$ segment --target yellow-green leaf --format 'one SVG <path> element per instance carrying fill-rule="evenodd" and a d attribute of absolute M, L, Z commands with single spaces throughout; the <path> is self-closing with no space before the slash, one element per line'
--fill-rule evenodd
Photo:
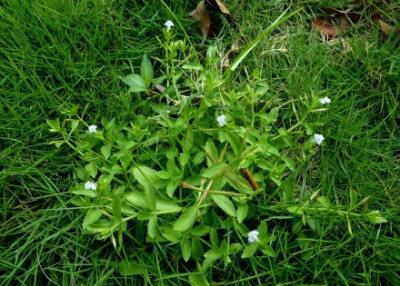
<path fill-rule="evenodd" d="M 212 194 L 211 197 L 216 204 L 225 212 L 229 215 L 233 217 L 236 217 L 236 212 L 235 207 L 231 200 L 226 196 L 222 195 L 218 195 Z"/>
<path fill-rule="evenodd" d="M 96 209 L 92 210 L 90 210 L 87 212 L 83 221 L 83 226 L 86 226 L 94 223 L 101 217 L 102 213 L 102 212 Z"/>
<path fill-rule="evenodd" d="M 196 206 L 192 206 L 185 210 L 175 223 L 174 222 L 173 230 L 181 232 L 183 232 L 191 228 L 195 222 L 197 215 L 197 210 Z"/>

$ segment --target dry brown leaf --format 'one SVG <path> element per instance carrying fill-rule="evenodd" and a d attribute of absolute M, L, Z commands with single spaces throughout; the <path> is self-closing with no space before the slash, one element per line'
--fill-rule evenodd
<path fill-rule="evenodd" d="M 353 12 L 349 10 L 344 10 L 346 11 L 331 8 L 327 8 L 323 10 L 329 14 L 330 19 L 334 20 L 336 21 L 338 26 L 345 29 L 351 28 L 353 24 L 357 23 L 359 20 L 361 15 L 359 13 Z"/>
<path fill-rule="evenodd" d="M 230 15 L 230 13 L 229 11 L 221 1 L 217 0 L 205 0 L 205 5 L 207 10 L 211 11 L 215 11 L 220 12 L 225 14 Z"/>
<path fill-rule="evenodd" d="M 205 2 L 203 0 L 201 1 L 200 1 L 196 9 L 192 11 L 190 15 L 193 19 L 194 20 L 199 22 L 199 24 L 204 40 L 208 35 L 210 30 L 211 22 L 210 17 L 207 11 L 205 6 Z"/>
<path fill-rule="evenodd" d="M 313 25 L 316 30 L 321 32 L 321 36 L 325 39 L 330 39 L 334 38 L 338 36 L 339 32 L 343 32 L 351 28 L 353 24 L 359 22 L 360 14 L 354 12 L 335 10 L 337 9 L 326 8 L 325 12 L 329 13 L 329 18 L 317 18 L 313 20 Z"/>
<path fill-rule="evenodd" d="M 330 21 L 326 19 L 317 18 L 313 20 L 313 25 L 316 30 L 320 32 L 322 37 L 325 39 L 330 39 L 335 38 L 338 34 L 338 30 Z"/>
<path fill-rule="evenodd" d="M 399 30 L 394 27 L 390 25 L 389 25 L 383 21 L 382 20 L 378 20 L 378 22 L 380 26 L 383 31 L 387 36 L 391 33 L 399 33 Z"/>
<path fill-rule="evenodd" d="M 154 87 L 161 93 L 165 93 L 163 92 L 167 89 L 162 85 L 159 84 Z"/>
<path fill-rule="evenodd" d="M 236 42 L 232 44 L 231 48 L 226 52 L 220 62 L 220 66 L 221 70 L 222 71 L 229 67 L 230 65 L 230 58 L 232 53 L 237 53 L 239 52 L 238 41 L 236 41 Z"/>
<path fill-rule="evenodd" d="M 204 39 L 209 36 L 213 36 L 219 28 L 220 23 L 214 19 L 215 13 L 220 13 L 224 14 L 230 23 L 235 27 L 236 26 L 232 19 L 230 12 L 220 0 L 201 0 L 198 5 L 196 9 L 192 11 L 190 15 L 194 20 L 198 22 Z M 210 12 L 211 14 L 207 13 Z"/>

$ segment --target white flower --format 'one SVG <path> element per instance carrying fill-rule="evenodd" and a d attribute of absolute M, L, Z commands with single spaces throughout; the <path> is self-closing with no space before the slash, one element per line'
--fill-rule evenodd
<path fill-rule="evenodd" d="M 321 98 L 320 101 L 319 99 L 320 103 L 324 105 L 325 104 L 329 104 L 331 101 L 331 99 L 327 97 L 323 97 L 325 98 Z"/>
<path fill-rule="evenodd" d="M 90 125 L 88 128 L 89 133 L 96 133 L 97 131 L 97 126 L 95 125 Z"/>
<path fill-rule="evenodd" d="M 225 126 L 227 124 L 226 121 L 226 117 L 225 115 L 221 115 L 217 117 L 218 126 L 221 127 Z"/>
<path fill-rule="evenodd" d="M 168 30 L 175 25 L 174 24 L 171 20 L 167 20 L 169 21 L 166 21 L 164 25 L 166 26 Z"/>
<path fill-rule="evenodd" d="M 250 231 L 248 234 L 248 242 L 251 243 L 257 242 L 259 241 L 258 237 L 259 233 L 257 230 L 252 230 L 254 231 Z"/>
<path fill-rule="evenodd" d="M 324 139 L 324 136 L 320 134 L 314 134 L 313 142 L 314 142 L 319 145 L 321 145 Z"/>
<path fill-rule="evenodd" d="M 93 189 L 91 190 L 96 190 L 97 188 L 96 184 L 92 182 L 88 181 L 89 182 L 86 182 L 84 187 L 86 190 Z"/>

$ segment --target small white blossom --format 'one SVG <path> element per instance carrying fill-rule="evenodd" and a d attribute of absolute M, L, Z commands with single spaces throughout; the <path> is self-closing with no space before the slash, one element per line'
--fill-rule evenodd
<path fill-rule="evenodd" d="M 167 20 L 169 21 L 166 21 L 164 25 L 166 26 L 168 30 L 175 25 L 174 24 L 171 20 Z"/>
<path fill-rule="evenodd" d="M 314 134 L 313 142 L 314 142 L 319 145 L 321 145 L 324 139 L 324 136 L 320 134 Z"/>
<path fill-rule="evenodd" d="M 97 188 L 96 184 L 92 182 L 88 181 L 89 182 L 86 182 L 84 187 L 86 190 L 93 189 L 91 190 L 96 190 Z"/>
<path fill-rule="evenodd" d="M 325 98 L 321 98 L 320 101 L 319 99 L 320 103 L 324 105 L 325 104 L 329 104 L 331 101 L 331 99 L 327 97 L 323 97 Z"/>
<path fill-rule="evenodd" d="M 248 242 L 251 243 L 257 242 L 259 241 L 258 237 L 259 233 L 257 230 L 252 230 L 254 231 L 250 231 L 248 234 Z"/>
<path fill-rule="evenodd" d="M 221 127 L 225 126 L 227 124 L 226 120 L 226 116 L 225 115 L 221 115 L 217 117 L 218 126 Z"/>
<path fill-rule="evenodd" d="M 88 128 L 89 133 L 96 133 L 97 131 L 97 126 L 95 125 L 90 125 Z"/>

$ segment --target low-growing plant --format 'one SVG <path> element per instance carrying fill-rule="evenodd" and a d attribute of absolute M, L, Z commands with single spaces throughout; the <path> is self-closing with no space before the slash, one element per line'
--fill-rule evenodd
<path fill-rule="evenodd" d="M 138 245 L 155 243 L 167 245 L 172 257 L 186 261 L 191 259 L 201 265 L 200 270 L 206 269 L 218 261 L 229 265 L 232 256 L 239 255 L 244 259 L 260 253 L 275 259 L 279 255 L 275 248 L 276 233 L 283 231 L 292 232 L 305 256 L 313 254 L 306 237 L 321 234 L 320 224 L 324 217 L 334 218 L 345 223 L 351 235 L 353 220 L 368 220 L 375 224 L 387 221 L 377 212 L 355 212 L 368 201 L 369 197 L 357 201 L 357 192 L 350 190 L 348 206 L 334 205 L 326 196 L 319 196 L 320 190 L 310 191 L 308 197 L 297 197 L 296 179 L 323 143 L 324 137 L 316 133 L 318 125 L 306 120 L 308 115 L 319 112 L 329 112 L 325 105 L 330 103 L 330 99 L 313 97 L 312 102 L 304 102 L 309 111 L 287 128 L 280 120 L 280 113 L 288 103 L 280 103 L 272 96 L 267 83 L 256 77 L 249 80 L 247 85 L 237 88 L 231 85 L 229 77 L 224 77 L 218 65 L 218 47 L 209 47 L 203 60 L 198 62 L 196 53 L 182 40 L 175 40 L 170 26 L 164 32 L 166 40 L 160 42 L 166 52 L 164 59 L 153 58 L 157 63 L 157 71 L 148 56 L 144 55 L 139 72 L 121 78 L 136 98 L 134 120 L 122 121 L 118 118 L 102 118 L 96 121 L 86 119 L 86 107 L 82 112 L 77 106 L 66 110 L 64 119 L 47 120 L 52 132 L 58 133 L 59 138 L 53 142 L 57 147 L 67 143 L 77 154 L 74 176 L 76 182 L 69 191 L 71 202 L 85 213 L 82 225 L 84 231 L 102 240 L 109 238 L 117 251 L 123 248 L 126 237 Z M 121 274 L 130 275 L 129 261 L 122 261 L 119 265 Z M 291 220 L 291 227 L 279 224 L 280 220 Z M 268 223 L 275 218 L 279 223 Z"/>

